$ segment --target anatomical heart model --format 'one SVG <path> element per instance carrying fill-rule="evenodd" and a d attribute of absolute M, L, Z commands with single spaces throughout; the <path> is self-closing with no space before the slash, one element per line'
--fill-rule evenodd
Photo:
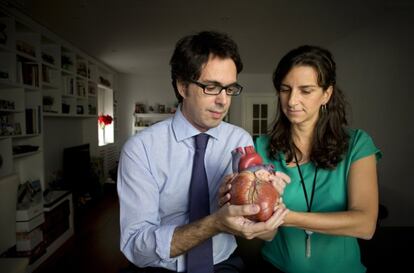
<path fill-rule="evenodd" d="M 235 205 L 256 204 L 260 206 L 260 212 L 257 214 L 246 217 L 253 221 L 265 221 L 270 218 L 274 211 L 274 207 L 279 200 L 280 195 L 279 194 L 269 179 L 270 175 L 274 173 L 274 167 L 271 165 L 264 165 L 261 157 L 256 152 L 253 146 L 248 146 L 243 148 L 239 147 L 232 151 L 232 162 L 233 172 L 238 174 L 232 180 L 232 186 L 230 192 L 231 196 L 230 203 Z"/>

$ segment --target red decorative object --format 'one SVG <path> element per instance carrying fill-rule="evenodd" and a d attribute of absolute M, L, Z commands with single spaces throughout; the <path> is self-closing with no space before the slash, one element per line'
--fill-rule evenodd
<path fill-rule="evenodd" d="M 113 118 L 109 115 L 103 115 L 103 114 L 98 116 L 98 121 L 101 127 L 103 128 L 107 125 L 111 124 L 113 120 Z"/>
<path fill-rule="evenodd" d="M 266 221 L 273 215 L 274 207 L 278 202 L 280 195 L 270 181 L 270 176 L 274 171 L 272 165 L 263 165 L 263 160 L 255 151 L 253 146 L 249 146 L 244 148 L 240 147 L 233 151 L 233 167 L 239 168 L 234 172 L 239 172 L 234 178 L 232 182 L 232 187 L 230 193 L 231 196 L 230 203 L 235 205 L 256 204 L 260 206 L 260 212 L 255 215 L 245 217 L 253 221 Z"/>

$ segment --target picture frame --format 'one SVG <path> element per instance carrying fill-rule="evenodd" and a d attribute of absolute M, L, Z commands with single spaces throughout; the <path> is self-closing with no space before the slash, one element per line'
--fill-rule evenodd
<path fill-rule="evenodd" d="M 158 107 L 158 113 L 165 113 L 165 105 L 161 104 L 159 104 Z"/>

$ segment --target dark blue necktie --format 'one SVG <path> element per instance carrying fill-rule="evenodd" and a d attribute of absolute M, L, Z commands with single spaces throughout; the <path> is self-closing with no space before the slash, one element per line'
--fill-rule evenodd
<path fill-rule="evenodd" d="M 210 214 L 209 195 L 209 191 L 207 179 L 204 162 L 205 151 L 209 136 L 205 134 L 200 134 L 195 137 L 195 152 L 190 188 L 189 215 L 189 219 L 190 223 L 198 220 Z M 201 244 L 191 249 L 187 253 L 187 273 L 213 273 L 212 239 L 210 238 Z"/>

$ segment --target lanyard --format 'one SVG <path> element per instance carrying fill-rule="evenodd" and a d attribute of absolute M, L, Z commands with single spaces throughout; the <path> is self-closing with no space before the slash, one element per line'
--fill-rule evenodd
<path fill-rule="evenodd" d="M 311 197 L 309 203 L 307 191 L 305 185 L 303 176 L 297 159 L 296 153 L 294 153 L 296 163 L 301 180 L 301 182 L 307 206 L 307 211 L 310 212 L 312 207 L 313 199 L 315 191 L 316 183 L 316 179 L 317 175 L 318 167 L 315 167 L 315 173 L 313 182 L 312 187 Z M 313 233 L 313 231 L 304 229 L 305 235 L 305 254 L 306 258 L 310 258 L 311 256 L 311 236 Z"/>
<path fill-rule="evenodd" d="M 315 173 L 313 182 L 312 187 L 311 197 L 309 202 L 307 191 L 305 185 L 303 176 L 297 159 L 296 153 L 294 153 L 295 160 L 298 170 L 301 179 L 301 183 L 303 190 L 307 206 L 308 212 L 311 212 L 312 204 L 315 191 L 317 174 L 318 170 L 318 167 L 315 167 Z"/>

